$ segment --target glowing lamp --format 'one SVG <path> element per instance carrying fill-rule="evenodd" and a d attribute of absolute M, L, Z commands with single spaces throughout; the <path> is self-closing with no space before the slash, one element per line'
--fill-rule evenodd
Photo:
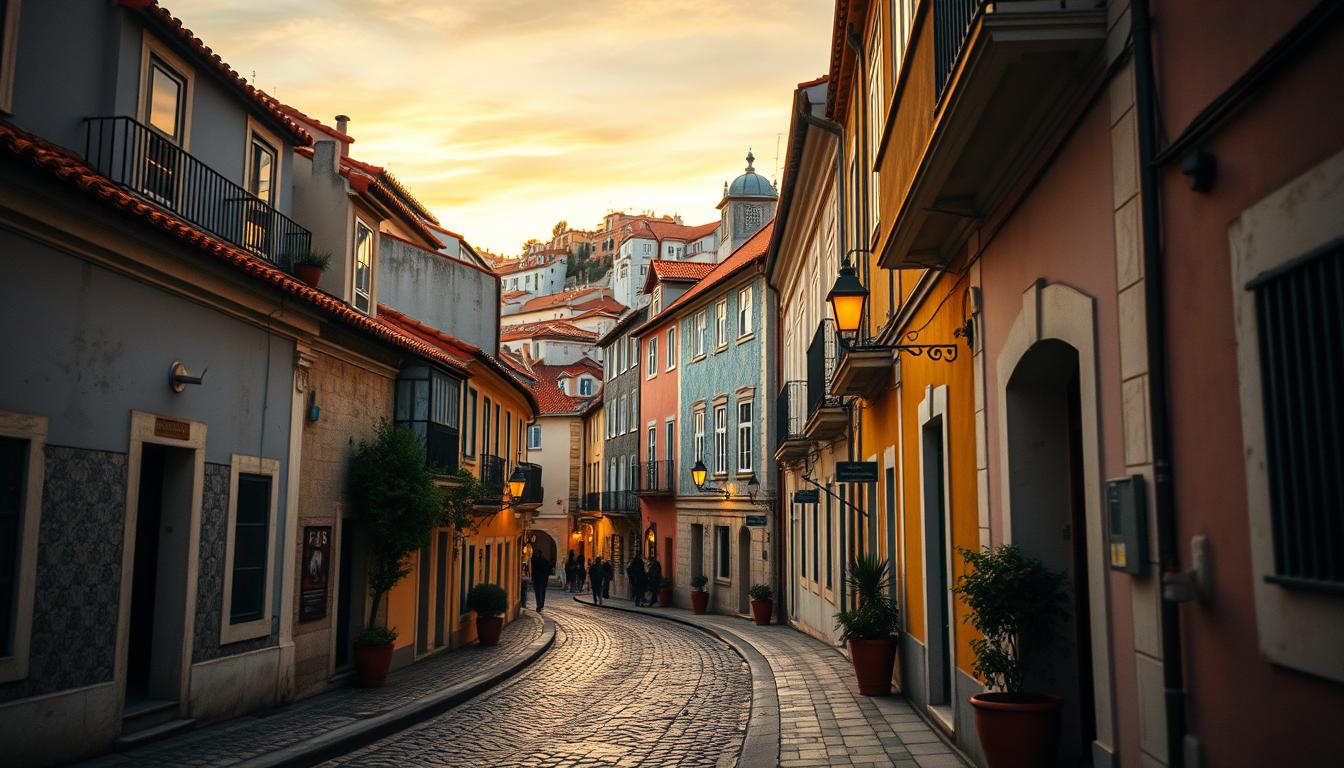
<path fill-rule="evenodd" d="M 702 460 L 697 460 L 691 471 L 693 482 L 697 488 L 703 488 L 707 478 L 708 472 L 706 467 Z"/>
<path fill-rule="evenodd" d="M 840 269 L 838 278 L 827 296 L 827 300 L 831 305 L 838 332 L 842 334 L 857 334 L 861 324 L 865 305 L 869 294 L 868 290 L 858 279 L 852 266 L 846 263 Z"/>
<path fill-rule="evenodd" d="M 527 481 L 527 477 L 521 466 L 516 466 L 513 471 L 508 481 L 508 485 L 510 496 L 516 500 L 521 498 L 525 490 Z"/>

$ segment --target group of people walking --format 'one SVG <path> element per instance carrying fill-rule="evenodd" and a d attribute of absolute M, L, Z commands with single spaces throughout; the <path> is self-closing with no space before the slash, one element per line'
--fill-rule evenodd
<path fill-rule="evenodd" d="M 661 566 L 656 556 L 651 556 L 646 565 L 640 554 L 636 553 L 632 561 L 627 567 L 626 571 L 630 581 L 632 595 L 636 606 L 652 606 L 657 604 L 658 594 L 663 578 Z"/>
<path fill-rule="evenodd" d="M 581 593 L 585 591 L 585 584 L 591 591 L 595 603 L 600 604 L 602 600 L 610 597 L 610 586 L 614 576 L 613 566 L 610 561 L 604 561 L 602 557 L 595 557 L 589 565 L 583 556 L 576 556 L 571 549 L 564 564 L 565 579 L 565 591 L 570 592 Z"/>
<path fill-rule="evenodd" d="M 603 600 L 610 597 L 610 586 L 614 576 L 614 569 L 611 561 L 596 557 L 588 564 L 583 556 L 576 556 L 572 549 L 568 554 L 563 567 L 565 578 L 564 588 L 566 592 L 583 593 L 586 585 L 590 590 L 595 604 L 601 605 Z M 658 590 L 661 586 L 663 578 L 661 565 L 656 557 L 650 557 L 646 564 L 637 551 L 632 561 L 626 569 L 635 606 L 657 605 Z M 531 582 L 535 597 L 537 611 L 543 611 L 548 583 L 556 565 L 539 551 L 535 551 L 527 565 L 527 576 Z"/>

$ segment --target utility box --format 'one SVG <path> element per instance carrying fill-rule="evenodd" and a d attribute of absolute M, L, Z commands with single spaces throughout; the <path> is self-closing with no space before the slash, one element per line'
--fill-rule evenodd
<path fill-rule="evenodd" d="M 1143 475 L 1133 475 L 1128 477 L 1108 480 L 1106 484 L 1109 527 L 1109 556 L 1111 569 L 1135 575 L 1145 575 L 1148 567 L 1148 540 L 1145 485 Z"/>

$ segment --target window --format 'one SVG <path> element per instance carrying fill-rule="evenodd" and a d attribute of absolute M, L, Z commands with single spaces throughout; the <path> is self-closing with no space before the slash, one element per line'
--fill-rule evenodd
<path fill-rule="evenodd" d="M 629 340 L 630 344 L 628 363 L 628 368 L 637 368 L 640 360 L 639 347 L 639 341 L 636 337 Z"/>
<path fill-rule="evenodd" d="M 613 456 L 609 461 L 609 465 L 610 467 L 606 483 L 608 490 L 616 490 L 617 476 L 617 459 Z"/>
<path fill-rule="evenodd" d="M 460 382 L 436 371 L 432 373 L 431 421 L 455 429 L 459 424 L 460 390 Z"/>
<path fill-rule="evenodd" d="M 657 374 L 658 370 L 657 337 L 655 336 L 650 338 L 647 347 L 647 355 L 646 378 L 654 378 Z"/>
<path fill-rule="evenodd" d="M 47 420 L 42 417 L 0 412 L 0 683 L 20 680 L 28 676 L 33 608 L 34 604 L 38 535 L 41 514 Z"/>
<path fill-rule="evenodd" d="M 185 123 L 186 79 L 156 55 L 150 54 L 147 77 L 144 120 L 146 124 L 177 145 L 183 144 Z"/>
<path fill-rule="evenodd" d="M 647 430 L 647 435 L 648 443 L 646 456 L 648 461 L 651 463 L 657 460 L 657 427 L 650 425 Z"/>
<path fill-rule="evenodd" d="M 738 461 L 737 472 L 742 473 L 751 472 L 753 468 L 752 463 L 753 443 L 752 436 L 753 428 L 752 417 L 753 403 L 749 400 L 738 402 L 738 429 L 737 433 Z"/>
<path fill-rule="evenodd" d="M 675 442 L 675 420 L 668 420 L 665 424 L 665 459 L 670 462 L 673 460 L 673 454 Z"/>
<path fill-rule="evenodd" d="M 462 441 L 464 454 L 469 457 L 473 457 L 477 454 L 475 450 L 477 431 L 477 411 L 478 393 L 476 389 L 468 387 L 465 420 L 465 426 L 467 433 Z"/>
<path fill-rule="evenodd" d="M 483 558 L 483 566 L 482 583 L 491 582 L 492 550 L 494 544 L 487 542 L 484 547 Z"/>
<path fill-rule="evenodd" d="M 730 565 L 730 550 L 729 546 L 730 536 L 729 526 L 715 526 L 715 554 L 716 570 L 715 574 L 718 580 L 729 581 L 731 572 Z"/>
<path fill-rule="evenodd" d="M 235 455 L 231 458 L 231 475 L 225 568 L 226 574 L 220 642 L 224 644 L 268 636 L 271 630 L 271 612 L 274 521 L 277 507 L 279 460 Z"/>
<path fill-rule="evenodd" d="M 705 418 L 705 412 L 702 408 L 694 412 L 693 417 L 693 457 L 694 461 L 704 461 Z"/>
<path fill-rule="evenodd" d="M 357 219 L 355 223 L 356 230 L 354 252 L 354 273 L 353 277 L 354 307 L 363 312 L 370 312 L 372 303 L 371 296 L 372 266 L 374 242 L 374 231 L 362 221 Z"/>
<path fill-rule="evenodd" d="M 820 539 L 820 531 L 818 525 L 819 508 L 820 504 L 811 504 L 812 556 L 812 575 L 811 580 L 815 583 L 819 581 L 819 561 Z M 829 504 L 829 496 L 826 503 Z"/>
<path fill-rule="evenodd" d="M 642 252 L 646 254 L 651 253 L 652 244 L 646 242 L 642 244 Z"/>
<path fill-rule="evenodd" d="M 626 407 L 627 399 L 626 395 L 622 395 L 619 401 L 619 427 L 618 434 L 625 434 L 627 431 L 627 412 Z"/>
<path fill-rule="evenodd" d="M 714 410 L 714 461 L 713 470 L 716 475 L 726 474 L 728 465 L 727 459 L 726 424 L 726 405 L 715 405 Z"/>
<path fill-rule="evenodd" d="M 751 334 L 753 330 L 752 299 L 752 288 L 749 286 L 740 290 L 738 294 L 738 338 L 747 336 Z"/>
<path fill-rule="evenodd" d="M 832 517 L 832 497 L 827 493 L 826 498 L 825 533 L 826 539 L 825 554 L 826 552 L 826 564 L 825 583 L 827 591 L 833 589 L 833 543 L 831 539 L 831 534 L 833 530 Z"/>
<path fill-rule="evenodd" d="M 542 446 L 542 434 L 541 427 L 537 425 L 532 425 L 528 427 L 527 436 L 527 446 L 529 450 L 539 450 Z"/>
<path fill-rule="evenodd" d="M 725 346 L 727 342 L 726 318 L 727 314 L 727 300 L 722 300 L 715 305 L 715 320 L 714 339 L 715 347 L 718 348 Z"/>
<path fill-rule="evenodd" d="M 629 415 L 630 425 L 630 432 L 637 432 L 638 426 L 638 392 L 637 390 L 631 394 L 629 402 L 630 411 Z"/>
<path fill-rule="evenodd" d="M 505 437 L 505 450 L 503 456 L 509 460 L 513 460 L 512 455 L 512 437 L 513 431 L 510 427 L 512 422 L 512 413 L 506 410 L 503 425 L 503 433 Z"/>
<path fill-rule="evenodd" d="M 661 287 L 655 288 L 651 302 L 651 314 L 655 315 L 661 310 Z"/>
<path fill-rule="evenodd" d="M 666 370 L 671 370 L 675 368 L 677 360 L 676 341 L 676 327 L 674 326 L 669 328 L 667 332 L 666 349 Z"/>
<path fill-rule="evenodd" d="M 806 581 L 808 577 L 808 566 L 807 568 L 808 557 L 807 553 L 808 545 L 807 508 L 805 505 L 800 514 L 798 522 L 799 536 L 799 573 L 802 580 Z"/>
<path fill-rule="evenodd" d="M 875 231 L 878 224 L 879 210 L 879 177 L 876 161 L 877 152 L 885 120 L 885 103 L 882 78 L 883 74 L 882 67 L 869 65 L 868 69 L 867 110 L 869 123 L 868 128 L 868 152 L 867 163 L 869 170 L 869 221 L 871 228 Z M 874 63 L 881 62 L 881 25 L 880 19 L 874 24 L 869 46 L 868 61 Z"/>
<path fill-rule="evenodd" d="M 696 316 L 696 342 L 695 353 L 697 357 L 705 355 L 705 339 L 707 323 L 707 314 L 703 311 Z"/>
<path fill-rule="evenodd" d="M 579 392 L 580 396 L 591 396 L 593 393 L 593 380 L 587 377 L 579 378 Z"/>
<path fill-rule="evenodd" d="M 485 455 L 490 454 L 491 438 L 491 399 L 485 396 L 481 419 L 482 423 L 481 433 L 482 437 L 481 446 L 481 453 Z"/>

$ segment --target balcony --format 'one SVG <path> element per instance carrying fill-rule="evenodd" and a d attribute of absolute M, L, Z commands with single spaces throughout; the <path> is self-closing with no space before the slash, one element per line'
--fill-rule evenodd
<path fill-rule="evenodd" d="M 674 462 L 669 460 L 647 462 L 635 465 L 633 474 L 636 482 L 635 494 L 642 495 L 671 495 L 676 493 L 676 478 Z"/>
<path fill-rule="evenodd" d="M 813 442 L 805 432 L 808 412 L 806 399 L 808 390 L 806 381 L 790 381 L 783 384 L 776 400 L 776 422 L 778 426 L 777 444 L 775 454 L 776 460 L 782 463 L 789 463 L 805 457 L 810 450 Z"/>
<path fill-rule="evenodd" d="M 958 257 L 970 230 L 986 224 L 1010 200 L 1073 119 L 1105 72 L 1106 6 L 1093 0 L 935 0 L 932 10 L 936 102 L 932 132 L 897 213 L 879 264 L 885 268 L 946 267 Z"/>
<path fill-rule="evenodd" d="M 581 497 L 580 508 L 581 511 L 601 511 L 601 502 L 602 492 L 588 492 Z"/>
<path fill-rule="evenodd" d="M 504 459 L 490 454 L 482 454 L 479 458 L 479 480 L 481 488 L 481 506 L 496 506 L 503 503 L 505 494 L 505 486 L 507 478 Z"/>
<path fill-rule="evenodd" d="M 161 207 L 216 237 L 248 251 L 281 269 L 290 270 L 292 256 L 311 249 L 311 233 L 250 192 L 214 170 L 161 135 L 130 117 L 90 117 L 85 121 L 86 135 L 84 157 L 91 167 L 138 196 Z"/>
<path fill-rule="evenodd" d="M 542 481 L 542 469 L 540 465 L 525 462 L 516 465 L 522 472 L 526 480 L 524 491 L 520 498 L 513 500 L 517 506 L 527 509 L 536 509 L 544 502 L 544 489 Z"/>
<path fill-rule="evenodd" d="M 833 321 L 826 319 L 819 326 L 807 351 L 807 417 L 803 429 L 804 436 L 812 440 L 825 441 L 833 439 L 846 431 L 849 425 L 849 413 L 841 398 L 831 394 L 830 384 L 835 372 L 839 347 Z"/>
<path fill-rule="evenodd" d="M 621 490 L 617 491 L 606 491 L 601 493 L 601 511 L 607 514 L 629 514 L 637 512 L 639 508 L 634 492 L 630 490 Z"/>

